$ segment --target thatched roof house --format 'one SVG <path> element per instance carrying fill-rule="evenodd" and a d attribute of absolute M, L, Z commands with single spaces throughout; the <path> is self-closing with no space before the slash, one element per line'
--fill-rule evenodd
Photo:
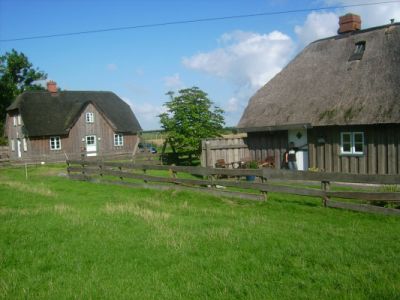
<path fill-rule="evenodd" d="M 393 23 L 378 27 L 360 30 L 361 19 L 355 15 L 349 14 L 340 18 L 340 27 L 338 35 L 313 42 L 299 54 L 278 74 L 264 86 L 252 97 L 237 127 L 248 133 L 254 132 L 254 139 L 262 132 L 281 131 L 286 132 L 286 144 L 297 135 L 306 135 L 308 139 L 308 166 L 329 171 L 342 171 L 360 173 L 400 173 L 400 153 L 398 156 L 400 137 L 397 133 L 385 133 L 400 126 L 400 23 Z M 372 145 L 386 145 L 388 156 L 371 154 L 376 151 Z M 379 142 L 373 137 L 392 135 L 385 141 Z M 287 144 L 278 147 L 287 149 Z M 359 131 L 363 134 L 353 134 Z M 318 155 L 318 151 L 325 153 Z"/>
<path fill-rule="evenodd" d="M 107 118 L 114 131 L 119 133 L 132 134 L 138 133 L 141 129 L 139 122 L 133 113 L 129 105 L 112 92 L 92 91 L 60 91 L 54 96 L 50 92 L 34 91 L 30 91 L 20 94 L 12 104 L 7 109 L 7 111 L 19 110 L 24 123 L 25 134 L 30 137 L 57 135 L 61 135 L 68 134 L 86 106 L 90 103 L 96 107 L 97 111 Z"/>
<path fill-rule="evenodd" d="M 7 109 L 7 116 L 5 133 L 8 138 L 10 147 L 10 155 L 11 159 L 34 160 L 57 160 L 84 155 L 91 155 L 121 153 L 132 153 L 138 142 L 137 134 L 141 131 L 140 124 L 127 103 L 111 92 L 85 91 L 58 91 L 55 82 L 48 82 L 48 91 L 30 91 L 20 94 Z"/>
<path fill-rule="evenodd" d="M 263 87 L 251 98 L 238 126 L 246 131 L 255 130 L 260 127 L 304 124 L 314 126 L 337 125 L 396 123 L 400 122 L 400 22 L 384 26 L 342 34 L 311 43 L 278 74 Z M 355 58 L 358 42 L 365 48 L 363 54 Z"/>

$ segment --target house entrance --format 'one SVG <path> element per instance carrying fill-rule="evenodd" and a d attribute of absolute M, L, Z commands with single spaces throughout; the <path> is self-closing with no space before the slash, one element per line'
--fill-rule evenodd
<path fill-rule="evenodd" d="M 86 155 L 89 156 L 97 156 L 97 149 L 96 136 L 94 135 L 88 135 L 90 136 L 86 136 Z"/>
<path fill-rule="evenodd" d="M 21 144 L 21 139 L 17 139 L 17 152 L 18 158 L 21 158 L 22 157 Z"/>
<path fill-rule="evenodd" d="M 296 158 L 298 170 L 302 170 L 303 171 L 308 170 L 308 149 L 307 130 L 303 128 L 300 129 L 288 130 L 288 143 L 293 142 L 295 146 L 301 148 L 296 153 Z"/>

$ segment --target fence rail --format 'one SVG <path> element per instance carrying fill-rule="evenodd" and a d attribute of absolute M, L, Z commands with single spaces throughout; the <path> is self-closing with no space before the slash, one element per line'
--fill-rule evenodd
<path fill-rule="evenodd" d="M 179 189 L 186 188 L 191 189 L 196 188 L 213 194 L 230 196 L 255 200 L 266 200 L 269 192 L 285 193 L 304 196 L 321 197 L 325 206 L 362 211 L 366 211 L 400 215 L 400 210 L 356 203 L 344 203 L 331 200 L 331 198 L 339 198 L 373 202 L 379 201 L 390 202 L 400 202 L 400 192 L 376 192 L 354 191 L 334 191 L 330 189 L 330 182 L 365 183 L 395 185 L 400 182 L 400 175 L 368 175 L 310 172 L 276 170 L 267 168 L 261 169 L 232 169 L 153 165 L 133 163 L 126 163 L 94 161 L 69 160 L 67 169 L 70 178 L 84 180 L 94 180 L 127 185 L 138 185 L 150 188 L 165 189 Z M 307 181 L 320 182 L 321 189 L 292 186 L 277 184 L 275 180 L 286 181 Z M 156 171 L 163 170 L 169 172 L 169 176 L 150 175 L 147 171 Z M 259 179 L 255 182 L 248 182 L 241 179 L 246 176 L 255 176 Z M 190 178 L 178 178 L 178 173 L 195 175 Z M 124 181 L 124 179 L 133 179 L 137 182 Z M 229 188 L 226 190 L 217 189 L 218 187 Z M 242 191 L 228 189 L 235 188 Z M 258 194 L 253 193 L 258 190 Z"/>

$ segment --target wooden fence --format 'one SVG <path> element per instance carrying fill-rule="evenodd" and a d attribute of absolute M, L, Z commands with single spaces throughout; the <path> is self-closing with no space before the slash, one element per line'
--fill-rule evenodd
<path fill-rule="evenodd" d="M 245 139 L 242 137 L 236 138 L 223 138 L 207 139 L 202 141 L 202 148 L 201 165 L 204 167 L 214 167 L 217 161 L 221 159 L 228 163 L 236 162 L 248 159 L 250 159 L 250 154 L 248 146 L 245 142 Z"/>
<path fill-rule="evenodd" d="M 333 173 L 311 172 L 276 170 L 268 168 L 258 169 L 233 169 L 153 165 L 141 164 L 75 160 L 77 161 L 67 161 L 69 178 L 73 179 L 95 181 L 108 183 L 129 185 L 159 189 L 193 189 L 211 194 L 255 200 L 266 200 L 268 192 L 284 193 L 305 196 L 321 197 L 325 206 L 329 207 L 342 208 L 359 211 L 375 212 L 396 215 L 400 215 L 400 210 L 358 203 L 333 201 L 332 198 L 350 199 L 360 202 L 400 202 L 400 192 L 348 191 L 335 191 L 330 189 L 330 182 L 362 183 L 392 185 L 396 188 L 400 180 L 400 175 L 364 175 Z M 305 181 L 311 181 L 320 183 L 320 189 L 295 186 Z M 149 171 L 160 170 L 168 171 L 170 176 L 157 176 L 149 174 Z M 257 176 L 257 181 L 251 182 L 242 180 L 247 176 Z M 277 184 L 277 181 L 291 182 L 291 185 Z M 255 191 L 259 193 L 243 192 L 242 189 Z M 178 173 L 185 173 L 184 178 L 179 178 Z"/>

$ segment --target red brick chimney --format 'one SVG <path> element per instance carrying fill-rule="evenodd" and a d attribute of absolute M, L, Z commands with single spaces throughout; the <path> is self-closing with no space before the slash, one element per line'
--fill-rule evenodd
<path fill-rule="evenodd" d="M 51 80 L 47 82 L 47 90 L 51 93 L 57 93 L 58 90 L 56 82 L 55 82 Z"/>
<path fill-rule="evenodd" d="M 339 28 L 338 32 L 339 34 L 360 30 L 361 28 L 361 17 L 355 14 L 349 13 L 347 14 L 339 17 Z"/>

